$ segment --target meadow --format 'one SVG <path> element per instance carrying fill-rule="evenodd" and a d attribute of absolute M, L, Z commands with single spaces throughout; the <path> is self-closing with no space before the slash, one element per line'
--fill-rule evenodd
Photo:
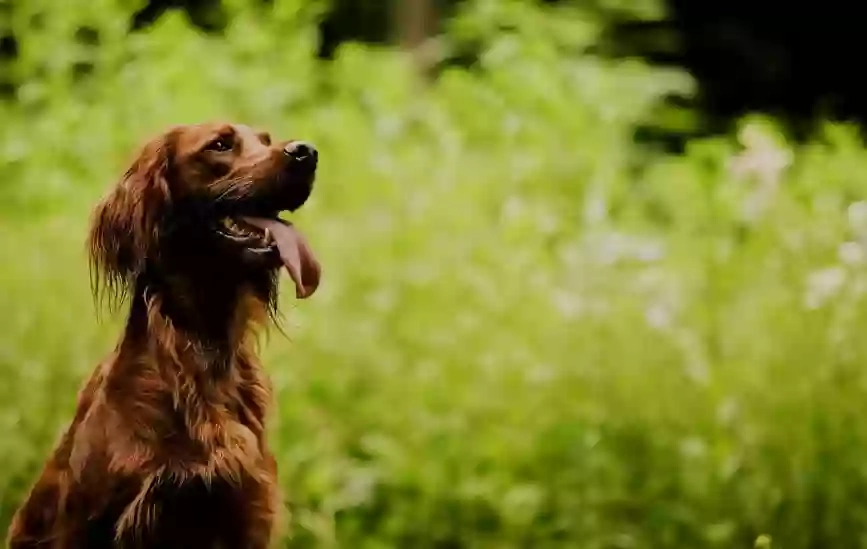
<path fill-rule="evenodd" d="M 750 117 L 731 135 L 693 141 L 684 155 L 669 156 L 635 144 L 632 136 L 667 91 L 691 87 L 688 75 L 581 54 L 600 32 L 592 15 L 570 8 L 539 8 L 524 2 L 474 2 L 449 23 L 444 45 L 482 44 L 478 67 L 446 69 L 434 82 L 420 81 L 408 56 L 395 49 L 346 44 L 330 64 L 315 58 L 317 2 L 274 0 L 269 7 L 244 0 L 227 0 L 232 21 L 222 38 L 203 34 L 174 12 L 146 32 L 128 34 L 129 2 L 29 0 L 16 9 L 13 25 L 26 30 L 14 71 L 23 84 L 16 99 L 0 106 L 0 534 L 72 413 L 77 386 L 115 342 L 123 314 L 98 314 L 90 293 L 84 242 L 91 207 L 122 172 L 140 142 L 169 125 L 217 118 L 239 121 L 318 144 L 321 170 L 312 200 L 292 218 L 308 235 L 324 266 L 323 286 L 312 300 L 297 303 L 289 290 L 282 296 L 285 336 L 273 330 L 261 346 L 278 398 L 271 429 L 291 516 L 286 548 L 417 549 L 631 549 L 773 547 L 800 549 L 867 547 L 867 286 L 867 156 L 854 128 L 828 123 L 808 144 L 794 145 L 769 118 Z M 98 42 L 81 35 L 82 25 L 96 31 Z"/>

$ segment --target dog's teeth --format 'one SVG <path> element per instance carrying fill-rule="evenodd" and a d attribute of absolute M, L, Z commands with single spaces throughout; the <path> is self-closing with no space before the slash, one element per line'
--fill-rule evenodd
<path fill-rule="evenodd" d="M 264 242 L 269 245 L 272 241 L 272 237 L 270 229 L 268 227 L 264 228 Z"/>

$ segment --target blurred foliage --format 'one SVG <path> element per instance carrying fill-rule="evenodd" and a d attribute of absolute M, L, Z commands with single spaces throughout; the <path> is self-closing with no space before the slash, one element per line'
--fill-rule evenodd
<path fill-rule="evenodd" d="M 317 297 L 299 307 L 285 294 L 287 340 L 275 331 L 262 346 L 278 395 L 271 428 L 293 523 L 285 547 L 412 548 L 650 548 L 775 546 L 796 549 L 865 546 L 867 471 L 864 466 L 867 344 L 862 336 L 867 288 L 867 203 L 862 202 L 867 160 L 852 128 L 831 124 L 808 145 L 793 147 L 770 120 L 746 119 L 736 137 L 692 141 L 684 157 L 655 156 L 632 146 L 632 133 L 664 94 L 690 90 L 685 75 L 581 55 L 601 30 L 593 14 L 564 5 L 543 7 L 516 0 L 469 0 L 448 23 L 443 40 L 480 43 L 478 70 L 447 69 L 429 86 L 420 85 L 406 56 L 390 49 L 344 44 L 329 65 L 317 60 L 317 26 L 326 4 L 299 0 L 224 0 L 229 22 L 222 38 L 202 33 L 178 12 L 167 13 L 145 32 L 127 35 L 127 21 L 140 6 L 127 0 L 30 0 L 17 6 L 10 24 L 21 38 L 13 69 L 23 82 L 15 101 L 0 102 L 0 242 L 5 254 L 0 276 L 0 522 L 5 526 L 72 412 L 76 387 L 116 339 L 121 316 L 97 323 L 88 289 L 83 243 L 89 211 L 143 139 L 171 124 L 217 118 L 241 121 L 317 143 L 323 160 L 315 197 L 297 216 L 327 269 Z"/>

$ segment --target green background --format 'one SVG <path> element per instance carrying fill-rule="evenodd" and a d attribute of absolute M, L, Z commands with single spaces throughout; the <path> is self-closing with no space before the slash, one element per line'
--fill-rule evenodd
<path fill-rule="evenodd" d="M 690 142 L 685 156 L 667 156 L 633 145 L 633 129 L 648 119 L 665 93 L 691 89 L 687 75 L 648 68 L 638 61 L 608 61 L 579 53 L 596 41 L 601 23 L 590 12 L 518 1 L 467 1 L 446 27 L 442 44 L 477 43 L 483 55 L 473 69 L 450 68 L 431 81 L 418 79 L 410 57 L 396 49 L 344 44 L 331 64 L 316 59 L 316 24 L 322 5 L 298 0 L 226 1 L 230 22 L 222 37 L 205 35 L 172 11 L 143 33 L 127 33 L 134 2 L 29 0 L 17 6 L 11 22 L 20 41 L 20 56 L 6 67 L 21 84 L 15 99 L 0 102 L 0 530 L 8 522 L 72 412 L 76 389 L 116 341 L 122 314 L 98 319 L 89 290 L 84 241 L 90 208 L 124 170 L 138 144 L 170 124 L 216 119 L 242 122 L 318 144 L 322 161 L 315 196 L 293 220 L 303 227 L 324 265 L 323 284 L 314 299 L 296 304 L 291 291 L 283 291 L 285 337 L 274 330 L 261 347 L 277 393 L 271 427 L 292 524 L 286 548 L 609 548 L 636 549 L 750 547 L 755 543 L 797 549 L 867 547 L 867 392 L 865 318 L 867 219 L 867 158 L 851 127 L 827 124 L 809 143 L 794 146 L 767 119 L 745 119 L 737 134 Z M 98 44 L 81 37 L 82 25 L 99 31 Z"/>

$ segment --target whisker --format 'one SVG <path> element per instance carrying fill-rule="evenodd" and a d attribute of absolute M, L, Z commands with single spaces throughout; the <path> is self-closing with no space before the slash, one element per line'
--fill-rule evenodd
<path fill-rule="evenodd" d="M 248 176 L 243 176 L 245 177 L 230 180 L 225 183 L 226 187 L 214 200 L 217 203 L 221 203 L 228 200 L 235 200 L 248 195 L 253 185 L 252 177 Z"/>

